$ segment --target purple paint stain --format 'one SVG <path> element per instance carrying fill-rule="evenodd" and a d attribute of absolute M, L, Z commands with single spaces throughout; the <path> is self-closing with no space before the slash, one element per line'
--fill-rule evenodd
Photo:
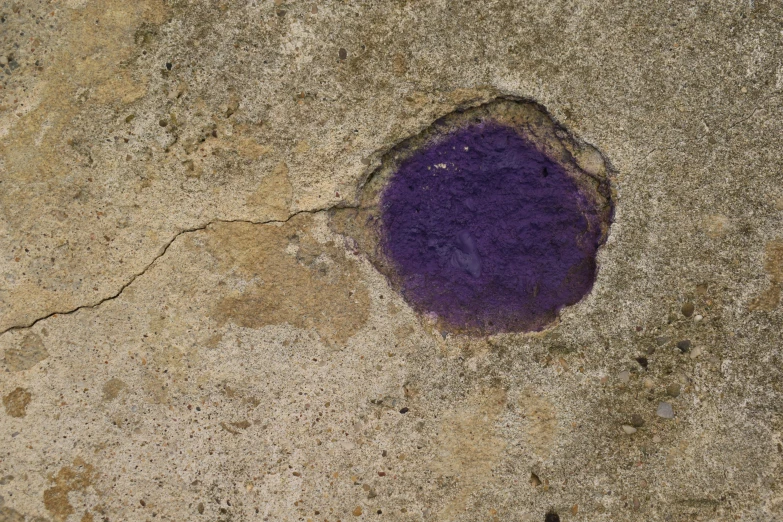
<path fill-rule="evenodd" d="M 404 297 L 421 313 L 436 314 L 439 320 L 452 328 L 485 332 L 540 330 L 555 318 L 562 307 L 576 303 L 591 290 L 596 274 L 595 254 L 602 241 L 599 212 L 582 193 L 562 166 L 548 157 L 513 129 L 499 124 L 481 123 L 464 128 L 431 143 L 405 160 L 392 176 L 381 197 L 382 243 L 384 253 L 396 270 Z"/>

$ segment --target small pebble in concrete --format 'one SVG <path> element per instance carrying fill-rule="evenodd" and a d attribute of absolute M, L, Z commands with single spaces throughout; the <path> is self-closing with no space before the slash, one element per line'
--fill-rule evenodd
<path fill-rule="evenodd" d="M 682 340 L 677 343 L 677 347 L 681 352 L 682 353 L 686 353 L 690 350 L 691 346 L 691 341 L 686 339 L 687 340 Z"/>
<path fill-rule="evenodd" d="M 645 422 L 641 415 L 637 414 L 633 414 L 631 417 L 630 424 L 634 427 L 642 427 L 645 423 Z"/>
<path fill-rule="evenodd" d="M 699 357 L 702 353 L 702 349 L 698 346 L 692 349 L 690 353 L 690 357 L 691 359 L 695 359 Z"/>
<path fill-rule="evenodd" d="M 656 342 L 658 346 L 662 346 L 666 344 L 670 341 L 670 338 L 665 336 L 661 336 L 656 339 Z"/>
<path fill-rule="evenodd" d="M 658 416 L 663 418 L 670 419 L 674 418 L 674 413 L 673 408 L 671 404 L 667 402 L 662 402 L 658 404 L 657 412 L 656 412 Z"/>
<path fill-rule="evenodd" d="M 687 303 L 684 303 L 681 310 L 683 315 L 686 317 L 690 317 L 693 315 L 695 308 L 694 304 L 690 302 L 685 302 Z"/>
<path fill-rule="evenodd" d="M 625 371 L 621 371 L 618 375 L 618 379 L 619 379 L 621 383 L 627 384 L 629 382 L 630 378 L 630 372 L 626 370 Z"/>
<path fill-rule="evenodd" d="M 632 426 L 628 425 L 623 425 L 622 428 L 625 433 L 631 435 L 629 434 L 633 434 L 637 432 L 637 429 Z"/>
<path fill-rule="evenodd" d="M 338 54 L 340 60 L 345 60 L 347 57 L 347 50 L 344 48 L 340 48 Z"/>
<path fill-rule="evenodd" d="M 667 385 L 666 391 L 667 395 L 672 396 L 670 397 L 675 397 L 679 396 L 681 391 L 681 387 L 680 384 L 675 383 L 668 386 Z"/>

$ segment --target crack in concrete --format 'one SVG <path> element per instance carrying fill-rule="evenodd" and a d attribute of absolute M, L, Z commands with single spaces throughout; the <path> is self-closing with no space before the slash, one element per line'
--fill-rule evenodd
<path fill-rule="evenodd" d="M 0 336 L 12 331 L 27 329 L 32 327 L 39 322 L 58 315 L 70 315 L 84 309 L 94 309 L 106 302 L 111 301 L 121 296 L 123 292 L 127 288 L 154 266 L 156 262 L 164 256 L 171 245 L 181 236 L 190 233 L 204 230 L 216 223 L 245 223 L 257 225 L 262 225 L 287 222 L 296 216 L 302 214 L 315 214 L 337 208 L 354 208 L 349 205 L 335 205 L 327 208 L 308 210 L 301 210 L 291 213 L 286 219 L 278 220 L 257 221 L 238 219 L 233 220 L 219 219 L 212 220 L 202 225 L 181 230 L 174 235 L 167 243 L 162 246 L 158 254 L 140 271 L 135 274 L 112 295 L 102 298 L 91 304 L 79 305 L 69 310 L 52 312 L 37 318 L 26 324 L 11 326 L 0 332 Z"/>

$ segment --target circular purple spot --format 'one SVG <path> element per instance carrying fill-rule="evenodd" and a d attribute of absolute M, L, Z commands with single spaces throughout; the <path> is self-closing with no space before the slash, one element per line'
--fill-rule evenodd
<path fill-rule="evenodd" d="M 380 196 L 381 248 L 394 271 L 403 296 L 417 311 L 434 317 L 447 328 L 485 333 L 540 330 L 556 318 L 561 307 L 574 304 L 591 291 L 596 274 L 595 254 L 605 239 L 607 213 L 573 176 L 577 168 L 567 168 L 530 140 L 526 134 L 505 124 L 489 121 L 466 125 L 430 141 L 400 162 Z"/>

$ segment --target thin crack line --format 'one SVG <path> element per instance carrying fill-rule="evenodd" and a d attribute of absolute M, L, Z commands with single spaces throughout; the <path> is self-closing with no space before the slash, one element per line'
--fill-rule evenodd
<path fill-rule="evenodd" d="M 94 309 L 106 302 L 116 299 L 132 284 L 154 266 L 156 262 L 164 256 L 171 245 L 182 235 L 203 230 L 217 223 L 244 223 L 256 225 L 261 225 L 277 223 L 285 223 L 300 214 L 315 214 L 337 208 L 354 208 L 350 206 L 345 206 L 335 205 L 335 206 L 319 209 L 296 211 L 283 220 L 273 220 L 257 221 L 238 219 L 233 220 L 219 219 L 214 219 L 202 225 L 181 230 L 174 235 L 166 244 L 162 246 L 159 252 L 142 270 L 135 274 L 113 294 L 107 297 L 103 298 L 92 304 L 80 305 L 66 311 L 56 311 L 37 318 L 27 324 L 11 326 L 0 332 L 0 336 L 12 331 L 27 329 L 32 327 L 39 322 L 57 315 L 71 315 L 83 309 Z"/>

